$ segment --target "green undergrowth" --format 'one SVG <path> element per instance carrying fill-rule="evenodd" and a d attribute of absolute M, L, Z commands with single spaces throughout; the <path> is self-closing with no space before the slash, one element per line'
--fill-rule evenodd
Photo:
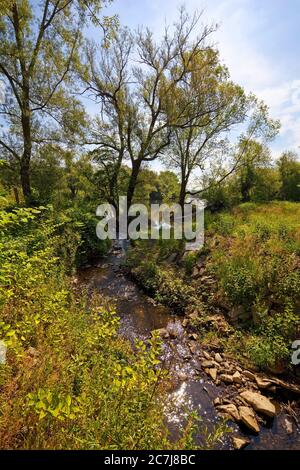
<path fill-rule="evenodd" d="M 75 245 L 81 242 L 72 232 L 67 236 L 62 225 L 54 221 L 45 208 L 30 209 L 0 210 L 0 338 L 7 348 L 6 362 L 0 365 L 0 449 L 184 449 L 193 447 L 194 419 L 189 420 L 176 443 L 170 441 L 163 417 L 162 397 L 165 392 L 167 381 L 166 372 L 160 364 L 160 340 L 155 335 L 147 342 L 137 341 L 134 351 L 129 342 L 117 336 L 119 321 L 112 306 L 104 299 L 93 294 L 92 298 L 77 288 L 76 292 L 68 274 L 71 254 L 76 253 Z"/>
<path fill-rule="evenodd" d="M 142 241 L 136 242 L 128 254 L 127 265 L 139 283 L 156 299 L 168 305 L 176 312 L 185 313 L 197 308 L 201 301 L 202 277 L 194 279 L 191 275 L 200 258 L 204 259 L 205 276 L 209 275 L 217 281 L 207 298 L 206 305 L 211 315 L 218 306 L 226 306 L 225 316 L 230 323 L 233 316 L 237 318 L 230 329 L 231 333 L 230 342 L 226 334 L 223 339 L 218 329 L 203 327 L 206 321 L 204 317 L 200 319 L 199 331 L 204 339 L 222 347 L 242 360 L 247 361 L 263 369 L 281 369 L 286 370 L 290 368 L 291 344 L 293 340 L 299 338 L 300 316 L 300 209 L 299 203 L 283 202 L 273 202 L 266 204 L 245 203 L 230 211 L 214 214 L 207 212 L 205 218 L 205 245 L 199 252 L 187 253 L 183 256 L 183 247 L 178 240 L 161 240 L 157 242 Z M 176 262 L 172 259 L 172 253 L 177 253 Z M 202 314 L 207 315 L 207 308 Z"/>

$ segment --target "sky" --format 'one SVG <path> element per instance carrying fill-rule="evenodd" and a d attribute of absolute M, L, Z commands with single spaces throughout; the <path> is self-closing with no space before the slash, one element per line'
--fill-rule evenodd
<path fill-rule="evenodd" d="M 180 5 L 185 4 L 187 11 L 191 13 L 204 10 L 203 19 L 204 23 L 217 23 L 219 27 L 217 32 L 214 36 L 214 41 L 219 49 L 222 61 L 226 64 L 229 69 L 232 79 L 244 87 L 246 91 L 253 92 L 269 106 L 271 117 L 280 119 L 282 125 L 280 133 L 274 142 L 270 145 L 274 158 L 278 157 L 283 150 L 294 150 L 300 152 L 300 36 L 299 32 L 300 18 L 300 0 L 186 0 L 182 2 L 175 0 L 114 0 L 111 6 L 105 10 L 105 15 L 118 14 L 122 25 L 128 26 L 134 29 L 142 25 L 147 26 L 158 36 L 162 33 L 165 23 L 172 24 L 176 19 Z"/>

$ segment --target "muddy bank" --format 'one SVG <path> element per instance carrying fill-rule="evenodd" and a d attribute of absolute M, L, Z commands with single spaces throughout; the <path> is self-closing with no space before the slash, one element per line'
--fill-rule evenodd
<path fill-rule="evenodd" d="M 171 436 L 177 437 L 190 411 L 195 410 L 202 418 L 196 438 L 197 443 L 202 443 L 203 437 L 203 425 L 211 431 L 214 425 L 221 422 L 220 409 L 218 414 L 216 403 L 221 407 L 231 402 L 236 407 L 247 405 L 234 402 L 236 396 L 239 392 L 235 384 L 225 384 L 221 381 L 214 381 L 211 377 L 211 370 L 218 366 L 203 367 L 204 362 L 212 359 L 207 359 L 207 351 L 203 351 L 197 341 L 182 326 L 182 319 L 178 319 L 168 308 L 158 304 L 148 297 L 125 275 L 120 266 L 124 251 L 119 247 L 115 247 L 108 256 L 95 265 L 80 270 L 78 274 L 81 283 L 85 284 L 91 290 L 95 289 L 99 292 L 112 299 L 116 307 L 117 312 L 121 319 L 120 334 L 132 341 L 136 338 L 144 339 L 150 336 L 153 330 L 161 330 L 163 339 L 163 362 L 170 372 L 172 386 L 168 394 L 168 401 L 165 405 L 166 417 Z M 274 419 L 263 417 L 258 421 L 260 432 L 256 435 L 249 431 L 249 427 L 244 425 L 240 426 L 232 420 L 227 424 L 233 429 L 231 434 L 225 434 L 218 448 L 227 449 L 233 448 L 232 437 L 236 437 L 249 441 L 246 449 L 300 449 L 300 433 L 295 421 L 281 407 L 276 412 Z M 220 367 L 224 367 L 221 362 Z"/>

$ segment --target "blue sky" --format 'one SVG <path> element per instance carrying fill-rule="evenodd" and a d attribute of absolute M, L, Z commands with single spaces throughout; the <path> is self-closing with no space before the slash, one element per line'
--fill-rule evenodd
<path fill-rule="evenodd" d="M 111 6 L 105 10 L 105 14 L 119 14 L 121 24 L 134 28 L 140 25 L 148 26 L 158 35 L 162 32 L 165 22 L 172 23 L 176 18 L 178 11 L 178 7 L 184 3 L 189 12 L 204 10 L 204 21 L 210 23 L 219 23 L 219 29 L 214 39 L 218 46 L 223 62 L 228 66 L 233 80 L 245 87 L 246 91 L 253 91 L 269 105 L 272 117 L 279 118 L 282 123 L 280 134 L 271 145 L 275 159 L 284 149 L 300 150 L 300 38 L 299 30 L 300 24 L 300 0 L 186 0 L 182 2 L 175 0 L 115 0 Z"/>

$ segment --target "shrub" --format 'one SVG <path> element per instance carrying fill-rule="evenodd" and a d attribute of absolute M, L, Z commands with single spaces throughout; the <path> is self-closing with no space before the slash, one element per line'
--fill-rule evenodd
<path fill-rule="evenodd" d="M 0 430 L 0 447 L 6 449 L 153 449 L 178 447 L 168 440 L 168 434 L 163 421 L 162 402 L 161 398 L 164 388 L 165 372 L 160 365 L 160 340 L 155 336 L 146 344 L 140 341 L 136 343 L 137 355 L 128 342 L 118 336 L 119 322 L 112 307 L 99 296 L 87 297 L 84 292 L 75 294 L 65 273 L 64 264 L 56 256 L 58 246 L 64 242 L 64 236 L 55 235 L 58 227 L 50 219 L 41 221 L 41 211 L 23 210 L 10 212 L 0 211 L 0 338 L 7 345 L 7 363 L 0 365 L 0 407 L 1 411 Z M 190 434 L 180 440 L 180 449 L 191 445 Z"/>
<path fill-rule="evenodd" d="M 249 309 L 259 292 L 260 288 L 260 280 L 254 267 L 250 265 L 245 265 L 241 262 L 236 262 L 235 260 L 223 266 L 221 270 L 219 271 L 221 279 L 221 284 L 228 299 L 235 305 L 242 305 Z"/>
<path fill-rule="evenodd" d="M 162 303 L 170 307 L 174 313 L 183 314 L 188 306 L 194 302 L 194 289 L 190 286 L 182 279 L 173 275 L 172 272 L 163 271 L 160 284 L 158 286 L 155 296 L 156 299 Z"/>

